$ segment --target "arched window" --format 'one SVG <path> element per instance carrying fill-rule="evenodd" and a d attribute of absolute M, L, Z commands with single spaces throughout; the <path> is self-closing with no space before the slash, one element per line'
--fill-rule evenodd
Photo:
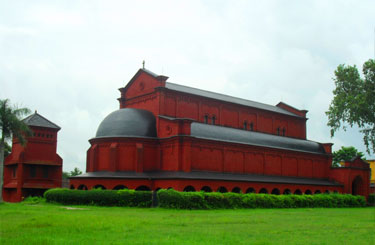
<path fill-rule="evenodd" d="M 247 130 L 247 121 L 244 121 L 243 125 L 243 129 L 246 130 Z"/>
<path fill-rule="evenodd" d="M 285 136 L 286 135 L 286 131 L 285 126 L 282 130 L 282 135 Z"/>
<path fill-rule="evenodd" d="M 255 193 L 256 192 L 254 188 L 251 187 L 247 189 L 246 192 L 247 193 Z"/>
<path fill-rule="evenodd" d="M 148 186 L 142 185 L 140 186 L 139 186 L 134 190 L 139 191 L 150 191 L 151 190 Z"/>
<path fill-rule="evenodd" d="M 321 191 L 319 190 L 317 190 L 313 193 L 316 194 L 321 194 Z"/>
<path fill-rule="evenodd" d="M 212 117 L 212 125 L 215 125 L 216 123 L 216 117 L 214 114 Z"/>
<path fill-rule="evenodd" d="M 99 189 L 106 190 L 106 187 L 102 185 L 98 184 L 99 185 L 96 185 L 92 188 L 95 189 Z"/>
<path fill-rule="evenodd" d="M 271 193 L 272 194 L 276 195 L 280 195 L 280 190 L 276 188 L 274 188 Z"/>
<path fill-rule="evenodd" d="M 204 115 L 204 123 L 207 124 L 208 124 L 208 117 L 209 119 L 208 115 Z"/>
<path fill-rule="evenodd" d="M 194 187 L 189 185 L 190 186 L 186 186 L 183 191 L 186 192 L 195 192 L 195 188 Z"/>
<path fill-rule="evenodd" d="M 309 189 L 305 191 L 305 195 L 311 195 L 312 194 L 311 189 L 310 191 Z"/>
<path fill-rule="evenodd" d="M 277 130 L 277 135 L 280 135 L 280 127 L 278 127 Z"/>
<path fill-rule="evenodd" d="M 291 193 L 290 189 L 285 189 L 283 193 L 284 195 L 288 195 L 291 194 Z"/>
<path fill-rule="evenodd" d="M 122 185 L 118 185 L 114 187 L 113 190 L 117 190 L 128 189 L 126 186 Z"/>
<path fill-rule="evenodd" d="M 231 192 L 236 193 L 241 193 L 241 189 L 238 187 L 234 187 Z"/>
<path fill-rule="evenodd" d="M 87 186 L 82 184 L 80 185 L 79 185 L 77 189 L 80 190 L 88 190 Z"/>
<path fill-rule="evenodd" d="M 201 191 L 208 192 L 212 192 L 212 189 L 208 186 L 203 186 L 201 189 Z"/>
<path fill-rule="evenodd" d="M 327 190 L 323 193 L 326 194 L 330 194 L 330 192 L 331 191 Z"/>
<path fill-rule="evenodd" d="M 74 185 L 70 185 L 70 189 L 75 189 Z"/>
<path fill-rule="evenodd" d="M 298 189 L 294 191 L 294 194 L 297 195 L 302 195 L 302 194 L 301 190 Z"/>
<path fill-rule="evenodd" d="M 222 186 L 218 188 L 217 192 L 225 193 L 228 192 L 226 188 Z"/>
<path fill-rule="evenodd" d="M 259 193 L 264 194 L 268 194 L 268 190 L 265 188 L 261 188 L 263 189 L 260 189 Z"/>
<path fill-rule="evenodd" d="M 252 121 L 249 126 L 250 126 L 249 130 L 252 131 L 254 130 L 254 125 Z"/>

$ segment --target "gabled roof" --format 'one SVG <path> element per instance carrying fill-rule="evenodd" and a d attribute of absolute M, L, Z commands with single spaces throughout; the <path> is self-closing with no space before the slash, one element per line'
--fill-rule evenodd
<path fill-rule="evenodd" d="M 279 107 L 261 103 L 253 101 L 235 97 L 222 94 L 213 92 L 176 84 L 174 83 L 166 82 L 165 88 L 176 91 L 195 95 L 209 98 L 213 99 L 227 102 L 246 106 L 278 113 L 295 117 L 303 118 L 302 117 L 286 110 Z"/>
<path fill-rule="evenodd" d="M 193 122 L 191 125 L 191 136 L 198 138 L 226 142 L 236 143 L 257 146 L 279 149 L 303 152 L 318 154 L 326 154 L 323 146 L 319 143 L 312 141 L 287 137 L 283 136 L 279 136 L 263 133 L 219 126 Z"/>
<path fill-rule="evenodd" d="M 61 128 L 57 125 L 47 119 L 39 114 L 35 111 L 35 113 L 29 116 L 22 120 L 23 122 L 29 126 L 32 126 L 50 128 L 60 130 Z"/>
<path fill-rule="evenodd" d="M 120 91 L 124 91 L 128 89 L 133 82 L 143 73 L 145 73 L 154 78 L 158 80 L 159 81 L 165 81 L 169 78 L 167 76 L 159 75 L 156 74 L 144 68 L 140 68 L 137 72 L 131 79 L 127 84 L 125 87 L 119 88 Z"/>

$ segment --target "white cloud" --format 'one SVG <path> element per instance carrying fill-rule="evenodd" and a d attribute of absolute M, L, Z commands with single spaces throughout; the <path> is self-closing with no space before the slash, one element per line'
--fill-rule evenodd
<path fill-rule="evenodd" d="M 135 73 L 145 58 L 147 68 L 157 73 L 162 73 L 170 77 L 169 81 L 271 104 L 276 104 L 281 100 L 296 107 L 309 110 L 308 135 L 312 140 L 333 142 L 338 145 L 352 145 L 363 149 L 362 136 L 356 132 L 340 133 L 334 139 L 330 138 L 325 114 L 331 99 L 333 70 L 341 63 L 354 64 L 359 66 L 373 54 L 374 1 L 368 1 L 312 1 L 308 2 L 294 1 L 183 1 L 98 1 L 67 1 L 61 2 L 39 1 L 8 1 L 0 11 L 0 96 L 38 111 L 62 127 L 59 136 L 58 152 L 64 157 L 64 170 L 70 170 L 77 166 L 84 170 L 88 139 L 93 137 L 100 122 L 107 114 L 118 108 L 119 87 L 124 86 Z"/>

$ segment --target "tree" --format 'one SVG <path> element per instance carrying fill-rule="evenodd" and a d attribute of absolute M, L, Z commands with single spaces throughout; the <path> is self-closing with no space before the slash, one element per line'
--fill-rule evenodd
<path fill-rule="evenodd" d="M 4 157 L 7 157 L 9 154 L 10 156 L 10 154 L 12 150 L 12 148 L 5 140 L 4 145 Z"/>
<path fill-rule="evenodd" d="M 82 174 L 82 172 L 79 168 L 75 167 L 77 168 L 74 168 L 74 170 L 69 172 L 63 172 L 63 179 L 66 179 L 70 177 L 77 176 Z"/>
<path fill-rule="evenodd" d="M 1 134 L 0 145 L 0 202 L 4 201 L 2 200 L 3 177 L 3 171 L 5 142 L 13 137 L 17 138 L 21 145 L 26 145 L 26 136 L 31 136 L 31 131 L 29 127 L 19 118 L 31 112 L 28 108 L 19 108 L 15 106 L 11 106 L 9 100 L 5 99 L 6 100 L 0 100 L 0 130 Z"/>
<path fill-rule="evenodd" d="M 74 168 L 74 170 L 70 172 L 70 176 L 77 176 L 82 174 L 82 172 L 79 168 L 75 167 L 77 168 Z"/>
<path fill-rule="evenodd" d="M 333 137 L 335 132 L 342 127 L 346 131 L 346 125 L 352 126 L 357 125 L 363 135 L 363 140 L 368 153 L 372 150 L 375 154 L 375 60 L 370 59 L 364 63 L 362 71 L 365 78 L 361 78 L 356 66 L 339 65 L 336 70 L 334 79 L 336 87 L 333 93 L 334 97 L 326 114 L 328 117 L 328 121 L 327 125 L 331 128 L 331 136 Z"/>
<path fill-rule="evenodd" d="M 340 162 L 349 161 L 358 156 L 362 159 L 364 159 L 364 155 L 363 153 L 358 151 L 355 147 L 351 146 L 349 147 L 342 147 L 339 150 L 332 153 L 332 166 L 335 167 L 340 167 Z"/>

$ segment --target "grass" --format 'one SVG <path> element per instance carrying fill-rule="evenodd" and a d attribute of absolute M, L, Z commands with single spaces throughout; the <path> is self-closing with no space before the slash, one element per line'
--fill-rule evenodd
<path fill-rule="evenodd" d="M 375 244 L 375 208 L 359 208 L 325 209 L 321 208 L 307 209 L 273 209 L 207 210 L 175 210 L 155 208 L 151 209 L 111 207 L 79 206 L 71 207 L 45 203 L 28 204 L 24 203 L 13 204 L 9 203 L 0 204 L 0 244 Z"/>

